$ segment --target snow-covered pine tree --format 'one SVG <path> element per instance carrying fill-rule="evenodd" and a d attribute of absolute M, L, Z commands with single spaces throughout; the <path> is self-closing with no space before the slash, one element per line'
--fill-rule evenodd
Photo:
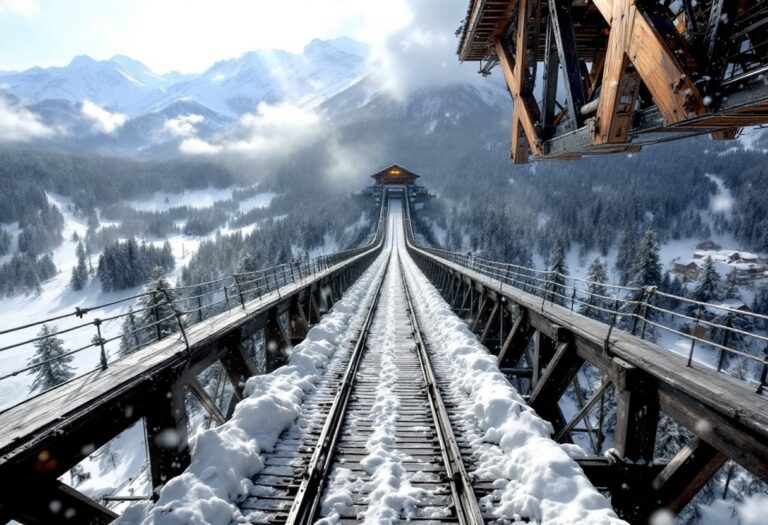
<path fill-rule="evenodd" d="M 547 291 L 546 300 L 557 304 L 564 305 L 565 301 L 564 297 L 568 295 L 565 288 L 568 271 L 565 261 L 564 249 L 561 243 L 556 242 L 551 250 L 549 258 L 549 273 L 547 277 L 548 281 L 546 285 Z"/>
<path fill-rule="evenodd" d="M 642 308 L 638 308 L 638 304 L 648 299 L 646 295 L 646 287 L 659 286 L 662 280 L 662 266 L 659 259 L 659 247 L 656 232 L 648 228 L 635 252 L 635 259 L 631 273 L 632 277 L 629 281 L 629 287 L 636 288 L 625 297 L 629 301 L 625 307 L 625 313 L 630 314 L 641 313 Z M 627 314 L 622 321 L 621 326 L 625 329 L 630 329 L 635 324 L 635 319 Z M 652 320 L 657 317 L 655 309 L 647 308 L 645 314 L 647 319 Z M 645 334 L 652 340 L 656 337 L 652 326 L 647 326 Z"/>
<path fill-rule="evenodd" d="M 71 286 L 74 291 L 79 291 L 83 289 L 87 283 L 88 279 L 88 269 L 86 263 L 86 256 L 84 247 L 81 241 L 79 242 L 76 250 L 77 258 L 77 265 L 72 270 Z"/>
<path fill-rule="evenodd" d="M 178 331 L 178 323 L 174 316 L 174 310 L 167 301 L 165 293 L 159 290 L 168 290 L 170 286 L 161 267 L 157 267 L 153 269 L 144 291 L 149 293 L 140 298 L 136 313 L 131 309 L 125 318 L 122 325 L 123 336 L 121 337 L 120 350 L 120 356 L 129 355 L 140 348 L 157 340 L 158 334 L 162 338 Z M 168 296 L 172 300 L 174 299 L 173 292 L 167 291 Z"/>
<path fill-rule="evenodd" d="M 707 303 L 719 300 L 720 276 L 715 267 L 711 257 L 706 257 L 703 265 L 699 273 L 697 284 L 692 296 L 694 300 Z"/>
<path fill-rule="evenodd" d="M 141 336 L 140 338 L 141 331 L 138 330 L 139 326 L 137 318 L 132 307 L 131 306 L 127 315 L 123 320 L 121 328 L 122 332 L 119 349 L 118 351 L 120 356 L 124 357 L 133 353 L 142 347 L 147 341 L 142 341 Z"/>
<path fill-rule="evenodd" d="M 632 276 L 633 268 L 636 257 L 636 240 L 633 234 L 628 230 L 623 230 L 620 235 L 618 246 L 618 251 L 615 266 L 617 273 L 618 271 L 619 280 L 622 285 L 627 285 Z"/>
<path fill-rule="evenodd" d="M 42 392 L 74 377 L 74 371 L 70 364 L 74 357 L 64 355 L 66 352 L 63 346 L 63 341 L 55 336 L 56 327 L 43 324 L 37 336 L 42 338 L 34 344 L 35 354 L 28 362 L 29 366 L 38 365 L 29 372 L 36 376 L 29 391 L 41 390 Z"/>
<path fill-rule="evenodd" d="M 742 299 L 739 287 L 739 280 L 735 269 L 728 273 L 724 282 L 721 294 L 722 300 L 733 301 L 741 301 Z"/>
<path fill-rule="evenodd" d="M 607 266 L 600 257 L 596 257 L 590 265 L 588 271 L 587 279 L 589 282 L 587 286 L 587 297 L 585 301 L 586 304 L 581 306 L 580 313 L 592 318 L 605 322 L 610 321 L 610 315 L 599 308 L 607 308 L 606 300 L 602 296 L 607 296 L 607 290 L 605 286 L 607 279 Z"/>

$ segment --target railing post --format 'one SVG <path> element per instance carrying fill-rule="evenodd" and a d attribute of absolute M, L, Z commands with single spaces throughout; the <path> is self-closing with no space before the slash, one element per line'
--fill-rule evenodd
<path fill-rule="evenodd" d="M 643 322 L 641 330 L 641 339 L 644 339 L 644 336 L 646 329 L 648 313 L 648 309 L 651 302 L 657 289 L 654 285 L 650 290 L 644 304 L 644 308 L 642 318 L 643 316 Z"/>
<path fill-rule="evenodd" d="M 224 285 L 223 288 L 224 293 L 225 297 L 225 303 L 226 309 L 229 309 L 230 308 L 229 304 L 229 300 L 228 289 L 226 285 Z"/>
<path fill-rule="evenodd" d="M 198 315 L 198 322 L 200 322 L 203 320 L 202 313 L 202 299 L 199 295 L 197 298 L 197 303 L 198 309 L 197 311 Z"/>
<path fill-rule="evenodd" d="M 107 358 L 105 348 L 105 341 L 102 335 L 100 327 L 102 323 L 101 319 L 97 318 L 93 321 L 97 331 L 98 343 L 100 346 L 100 362 L 102 370 L 106 370 L 108 366 Z"/>
<path fill-rule="evenodd" d="M 730 331 L 728 328 L 731 328 L 732 314 L 728 313 L 726 316 L 724 323 L 723 335 L 721 343 L 721 347 L 726 347 L 729 341 Z M 717 370 L 719 372 L 721 371 L 725 360 L 725 352 L 723 348 L 719 348 L 719 352 Z"/>
<path fill-rule="evenodd" d="M 155 319 L 156 336 L 156 340 L 161 340 L 161 332 L 159 312 L 158 305 L 157 296 L 157 292 L 153 290 L 151 293 L 152 295 L 153 307 L 153 311 Z"/>
<path fill-rule="evenodd" d="M 245 303 L 239 278 L 238 274 L 233 274 L 233 277 L 235 282 L 238 289 L 238 293 L 242 308 L 246 309 Z"/>
<path fill-rule="evenodd" d="M 695 347 L 696 339 L 696 335 L 697 329 L 701 315 L 701 306 L 699 305 L 694 322 L 692 330 L 691 339 L 691 345 L 686 367 L 690 367 L 692 364 L 692 359 Z"/>
<path fill-rule="evenodd" d="M 763 361 L 763 365 L 758 386 L 756 393 L 761 395 L 766 385 L 766 379 L 768 379 L 768 344 L 762 353 L 764 354 Z"/>

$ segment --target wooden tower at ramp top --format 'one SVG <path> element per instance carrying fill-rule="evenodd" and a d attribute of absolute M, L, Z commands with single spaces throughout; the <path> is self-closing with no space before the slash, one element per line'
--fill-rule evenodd
<path fill-rule="evenodd" d="M 707 133 L 720 140 L 736 138 L 740 127 L 768 123 L 768 0 L 678 0 L 470 0 L 458 51 L 460 61 L 479 61 L 481 74 L 487 75 L 498 65 L 514 100 L 511 157 L 514 163 L 526 163 L 531 152 L 535 158 L 574 159 L 584 155 L 637 150 L 643 145 Z"/>

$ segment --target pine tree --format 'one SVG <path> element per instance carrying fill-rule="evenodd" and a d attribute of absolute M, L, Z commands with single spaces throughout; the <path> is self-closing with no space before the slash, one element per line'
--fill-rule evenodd
<path fill-rule="evenodd" d="M 595 319 L 605 322 L 609 321 L 610 315 L 606 312 L 604 312 L 598 308 L 606 308 L 608 306 L 606 299 L 600 296 L 607 296 L 607 290 L 605 286 L 607 279 L 607 265 L 597 256 L 589 266 L 587 279 L 589 282 L 587 286 L 587 297 L 580 310 L 581 313 Z"/>
<path fill-rule="evenodd" d="M 163 338 L 178 331 L 178 323 L 174 316 L 174 311 L 167 299 L 174 300 L 173 292 L 169 291 L 170 286 L 161 267 L 155 267 L 152 272 L 145 289 L 146 295 L 142 296 L 139 302 L 139 313 L 135 319 L 136 325 L 140 328 L 137 333 L 139 341 L 142 346 L 155 341 L 158 337 Z"/>
<path fill-rule="evenodd" d="M 141 334 L 138 330 L 139 326 L 137 318 L 132 307 L 131 307 L 127 315 L 123 320 L 122 327 L 122 334 L 119 349 L 119 355 L 122 357 L 129 355 L 141 348 L 147 341 L 142 341 Z"/>
<path fill-rule="evenodd" d="M 30 391 L 36 390 L 45 391 L 73 377 L 74 371 L 70 364 L 73 360 L 72 356 L 65 356 L 66 351 L 63 346 L 63 341 L 55 336 L 56 331 L 55 327 L 44 324 L 37 336 L 42 338 L 34 344 L 36 354 L 29 361 L 29 366 L 38 365 L 29 372 L 35 375 Z"/>
<path fill-rule="evenodd" d="M 718 300 L 719 294 L 720 275 L 716 270 L 711 257 L 706 257 L 704 264 L 700 271 L 697 284 L 691 299 L 702 302 L 710 302 Z"/>
<path fill-rule="evenodd" d="M 75 291 L 79 291 L 83 289 L 87 283 L 88 279 L 88 269 L 86 263 L 86 257 L 85 250 L 82 243 L 79 242 L 76 250 L 78 263 L 72 270 L 71 286 Z"/>
<path fill-rule="evenodd" d="M 624 229 L 621 233 L 618 246 L 618 251 L 615 266 L 619 276 L 619 280 L 622 285 L 626 285 L 629 281 L 632 275 L 632 270 L 636 256 L 635 249 L 635 239 L 631 232 Z"/>
<path fill-rule="evenodd" d="M 566 290 L 565 288 L 568 271 L 565 261 L 563 245 L 558 242 L 554 244 L 550 253 L 549 260 L 549 273 L 547 279 L 548 281 L 546 285 L 547 291 L 546 299 L 557 304 L 564 305 L 565 303 Z"/>
<path fill-rule="evenodd" d="M 721 295 L 723 300 L 729 300 L 738 301 L 742 300 L 741 293 L 739 287 L 739 279 L 735 269 L 728 273 L 726 277 Z"/>
<path fill-rule="evenodd" d="M 635 288 L 625 297 L 628 301 L 624 309 L 625 313 L 638 315 L 641 310 L 640 303 L 649 299 L 646 295 L 646 287 L 658 287 L 662 281 L 662 266 L 659 260 L 659 247 L 655 231 L 648 229 L 636 251 L 635 259 L 631 273 L 632 277 L 629 282 L 629 287 Z M 626 315 L 621 324 L 624 329 L 630 329 L 639 322 L 631 315 Z M 647 308 L 645 312 L 646 319 L 652 320 L 658 315 L 655 309 Z M 656 337 L 652 326 L 647 326 L 645 334 L 652 340 Z"/>

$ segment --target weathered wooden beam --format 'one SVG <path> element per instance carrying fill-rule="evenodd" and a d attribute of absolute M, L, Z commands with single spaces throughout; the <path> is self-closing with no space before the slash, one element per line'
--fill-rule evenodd
<path fill-rule="evenodd" d="M 226 349 L 226 353 L 221 358 L 221 363 L 228 377 L 234 388 L 236 397 L 242 400 L 244 387 L 248 378 L 251 377 L 257 373 L 255 364 L 244 352 L 238 335 L 234 334 L 226 338 L 223 343 Z"/>
<path fill-rule="evenodd" d="M 494 44 L 500 67 L 513 98 L 515 106 L 519 108 L 517 114 L 527 137 L 529 147 L 535 156 L 539 156 L 541 152 L 541 141 L 535 126 L 538 116 L 538 108 L 535 103 L 531 104 L 531 97 L 524 91 L 523 80 L 525 61 L 525 51 L 517 53 L 514 62 L 509 56 L 501 39 L 496 39 Z M 530 0 L 520 0 L 516 41 L 517 49 L 525 50 L 527 41 L 527 22 Z"/>
<path fill-rule="evenodd" d="M 526 138 L 519 106 L 516 102 L 512 109 L 513 118 L 512 122 L 511 141 L 510 159 L 513 164 L 526 164 L 529 159 L 529 145 Z"/>
<path fill-rule="evenodd" d="M 498 363 L 500 367 L 508 367 L 516 365 L 519 361 L 530 341 L 534 331 L 530 323 L 528 309 L 521 309 L 500 351 L 498 358 Z"/>
<path fill-rule="evenodd" d="M 269 311 L 267 322 L 264 328 L 264 340 L 267 369 L 268 374 L 283 365 L 286 361 L 287 354 L 286 353 L 290 345 L 290 336 L 281 322 L 275 309 Z"/>
<path fill-rule="evenodd" d="M 187 415 L 184 400 L 184 387 L 179 381 L 159 388 L 155 402 L 149 407 L 145 416 L 146 443 L 148 448 L 153 497 L 157 498 L 159 490 L 167 481 L 183 472 L 190 462 L 190 454 L 188 445 L 187 424 Z"/>
<path fill-rule="evenodd" d="M 574 458 L 584 473 L 595 487 L 612 491 L 628 479 L 653 479 L 667 466 L 665 461 L 648 464 L 638 464 L 625 462 L 612 457 L 602 456 L 587 456 Z"/>
<path fill-rule="evenodd" d="M 491 311 L 488 317 L 483 330 L 481 336 L 479 340 L 481 344 L 484 344 L 492 330 L 494 330 L 500 309 L 499 302 L 493 302 L 493 306 Z"/>
<path fill-rule="evenodd" d="M 570 442 L 569 432 L 564 430 L 567 425 L 558 404 L 560 399 L 583 362 L 569 341 L 557 343 L 539 333 L 537 337 L 537 348 L 535 353 L 533 370 L 534 382 L 533 390 L 529 399 L 529 404 L 538 414 L 552 423 L 556 435 L 561 435 L 561 441 Z M 537 371 L 543 362 L 548 363 L 537 380 Z"/>
<path fill-rule="evenodd" d="M 716 449 L 698 437 L 696 437 L 683 447 L 653 481 L 652 505 L 658 508 L 664 508 L 674 513 L 679 513 L 701 489 L 726 461 L 726 457 Z"/>
<path fill-rule="evenodd" d="M 592 139 L 594 144 L 624 143 L 628 141 L 634 106 L 639 91 L 640 79 L 634 68 L 629 66 L 629 58 L 626 53 L 629 38 L 632 33 L 632 26 L 636 9 L 633 0 L 617 0 L 613 2 L 610 24 L 611 28 L 603 68 L 602 84 Z"/>
<path fill-rule="evenodd" d="M 627 22 L 631 30 L 625 39 L 625 51 L 652 95 L 667 126 L 698 116 L 707 114 L 709 110 L 703 102 L 703 97 L 696 83 L 698 76 L 698 66 L 688 50 L 684 40 L 667 16 L 656 3 L 645 3 L 642 10 L 637 6 L 632 13 L 626 10 L 631 19 Z M 615 3 L 630 4 L 632 0 L 592 0 L 608 23 L 612 23 Z M 606 68 L 619 68 L 614 62 L 613 66 L 606 64 Z"/>
<path fill-rule="evenodd" d="M 659 401 L 655 382 L 651 375 L 615 357 L 617 401 L 617 418 L 614 436 L 614 448 L 619 457 L 631 462 L 649 463 L 653 462 L 657 427 L 659 416 Z M 647 493 L 650 489 L 650 480 L 642 480 L 626 481 L 612 493 L 612 504 L 620 517 L 632 523 L 646 523 L 652 509 L 646 502 L 636 497 L 637 493 Z"/>
<path fill-rule="evenodd" d="M 551 22 L 547 17 L 546 28 L 546 34 L 544 56 L 544 68 L 542 82 L 542 129 L 545 137 L 550 137 L 554 130 L 555 105 L 559 75 L 559 60 L 557 46 Z"/>
<path fill-rule="evenodd" d="M 214 401 L 197 378 L 193 378 L 187 385 L 190 391 L 208 413 L 211 419 L 215 420 L 218 424 L 222 424 L 226 422 L 226 418 Z"/>
<path fill-rule="evenodd" d="M 550 20 L 559 58 L 559 63 L 563 72 L 568 118 L 571 123 L 571 130 L 580 128 L 584 120 L 581 110 L 585 103 L 585 91 L 584 82 L 582 78 L 580 61 L 577 53 L 576 40 L 570 13 L 571 0 L 549 0 Z"/>
<path fill-rule="evenodd" d="M 297 297 L 291 304 L 289 311 L 290 337 L 291 344 L 294 346 L 304 340 L 307 334 L 309 328 L 309 324 L 299 301 Z"/>
<path fill-rule="evenodd" d="M 19 485 L 8 480 L 8 485 L 3 487 L 3 492 L 0 496 L 0 517 L 7 518 L 29 525 L 56 525 L 63 524 L 70 525 L 74 523 L 93 525 L 106 525 L 113 522 L 119 515 L 92 500 L 73 488 L 57 480 L 43 482 L 39 481 L 32 486 Z"/>

